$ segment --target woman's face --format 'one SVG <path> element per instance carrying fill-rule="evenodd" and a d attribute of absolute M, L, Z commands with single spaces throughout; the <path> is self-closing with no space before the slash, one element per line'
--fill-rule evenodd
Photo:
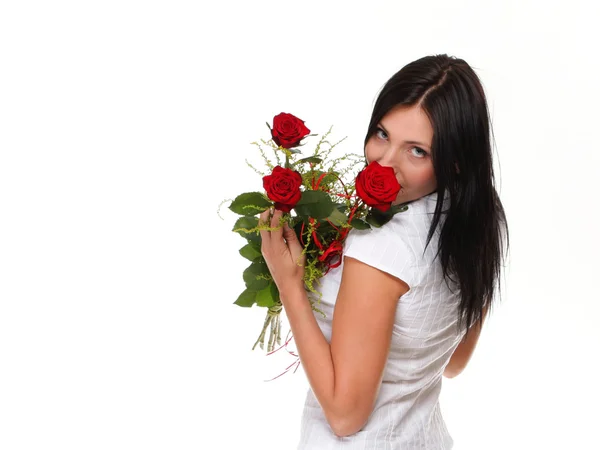
<path fill-rule="evenodd" d="M 390 110 L 377 125 L 377 129 L 367 142 L 365 149 L 368 164 L 376 160 L 381 165 L 393 168 L 401 189 L 393 205 L 418 199 L 435 191 L 437 187 L 431 156 L 431 147 L 433 135 L 433 129 L 427 116 L 419 106 L 398 105 Z"/>

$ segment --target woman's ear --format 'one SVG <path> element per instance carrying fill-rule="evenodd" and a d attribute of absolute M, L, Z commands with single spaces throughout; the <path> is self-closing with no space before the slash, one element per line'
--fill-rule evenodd
<path fill-rule="evenodd" d="M 455 166 L 456 172 L 458 175 L 460 172 L 458 165 L 459 164 L 455 162 Z"/>

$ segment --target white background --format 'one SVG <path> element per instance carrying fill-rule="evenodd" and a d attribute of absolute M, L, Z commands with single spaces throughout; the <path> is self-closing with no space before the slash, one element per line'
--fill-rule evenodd
<path fill-rule="evenodd" d="M 216 212 L 221 201 L 261 187 L 260 177 L 245 165 L 244 158 L 261 163 L 252 141 L 270 138 L 265 123 L 283 110 L 302 118 L 313 133 L 324 134 L 331 125 L 343 151 L 360 152 L 375 98 L 386 80 L 407 63 L 428 54 L 445 53 L 463 58 L 475 68 L 487 92 L 495 132 L 499 189 L 509 220 L 512 241 L 502 300 L 489 320 L 471 363 L 457 379 L 443 381 L 442 409 L 457 449 L 600 449 L 598 433 L 598 278 L 600 274 L 596 184 L 599 178 L 598 113 L 597 12 L 580 1 L 325 2 L 241 1 L 202 5 L 198 2 L 120 1 L 92 2 L 1 2 L 0 24 L 0 449 L 295 449 L 303 403 L 308 386 L 302 371 L 265 383 L 294 360 L 250 350 L 264 319 L 264 309 L 243 309 L 231 304 L 244 288 L 241 274 L 247 262 L 236 252 L 245 242 L 231 231 L 236 216 L 224 206 L 221 221 Z"/>

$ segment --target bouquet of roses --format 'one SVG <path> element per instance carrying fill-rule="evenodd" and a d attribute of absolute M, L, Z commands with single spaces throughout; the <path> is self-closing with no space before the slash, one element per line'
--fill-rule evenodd
<path fill-rule="evenodd" d="M 253 142 L 259 149 L 270 173 L 263 173 L 246 161 L 249 166 L 262 176 L 264 192 L 248 192 L 240 194 L 231 202 L 229 209 L 240 216 L 232 229 L 247 242 L 238 252 L 252 263 L 243 272 L 245 288 L 234 303 L 242 307 L 260 306 L 268 309 L 261 333 L 252 349 L 258 344 L 264 349 L 265 334 L 270 326 L 270 333 L 267 350 L 272 351 L 275 344 L 281 345 L 281 326 L 280 315 L 282 308 L 277 287 L 271 277 L 265 261 L 262 257 L 260 229 L 273 230 L 266 224 L 259 224 L 258 215 L 271 207 L 286 212 L 281 219 L 280 226 L 286 221 L 295 232 L 303 246 L 303 255 L 306 255 L 304 283 L 307 290 L 321 296 L 314 288 L 315 282 L 329 271 L 341 264 L 344 240 L 352 228 L 365 229 L 382 226 L 397 213 L 406 210 L 406 205 L 391 205 L 401 188 L 392 169 L 373 162 L 367 165 L 363 155 L 348 154 L 338 158 L 329 158 L 333 149 L 340 141 L 332 145 L 326 140 L 332 128 L 320 139 L 311 155 L 304 156 L 299 149 L 301 140 L 309 136 L 314 136 L 299 118 L 287 113 L 281 113 L 274 117 L 272 128 L 267 122 L 271 135 L 270 141 L 261 140 L 263 145 L 271 147 L 277 163 L 273 164 L 267 157 L 260 143 Z M 348 175 L 358 163 L 365 165 L 357 175 Z M 318 311 L 318 302 L 311 301 L 313 310 Z M 349 167 L 341 168 L 344 161 L 350 161 Z"/>

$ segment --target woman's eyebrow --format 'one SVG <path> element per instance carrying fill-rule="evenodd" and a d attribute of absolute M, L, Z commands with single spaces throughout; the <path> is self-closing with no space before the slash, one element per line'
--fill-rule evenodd
<path fill-rule="evenodd" d="M 428 147 L 430 146 L 426 144 L 418 141 L 408 140 L 406 141 L 404 141 L 404 143 L 409 144 L 415 144 L 430 148 Z M 389 137 L 389 133 L 380 121 L 379 125 Z"/>

